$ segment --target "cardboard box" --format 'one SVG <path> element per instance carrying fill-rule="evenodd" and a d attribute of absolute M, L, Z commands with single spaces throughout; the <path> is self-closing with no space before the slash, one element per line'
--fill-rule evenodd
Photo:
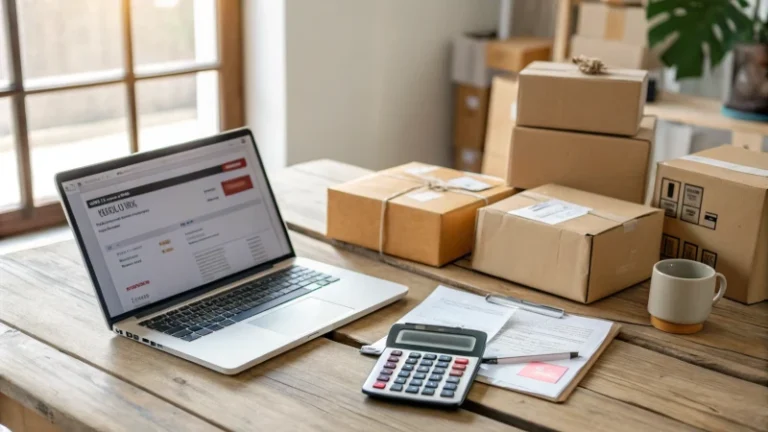
<path fill-rule="evenodd" d="M 482 88 L 486 88 L 490 86 L 492 76 L 492 72 L 486 66 L 486 45 L 488 41 L 495 40 L 495 32 L 483 32 L 481 33 L 470 33 L 460 35 L 454 38 L 453 42 L 452 63 L 451 72 L 452 80 L 456 83 Z"/>
<path fill-rule="evenodd" d="M 481 173 L 502 178 L 507 178 L 512 131 L 516 123 L 518 83 L 515 79 L 508 77 L 494 77 L 491 92 L 486 132 L 486 138 Z"/>
<path fill-rule="evenodd" d="M 545 185 L 516 195 L 480 210 L 472 263 L 474 269 L 582 303 L 591 303 L 649 278 L 654 264 L 658 261 L 658 247 L 661 240 L 664 213 L 660 210 L 557 185 Z"/>
<path fill-rule="evenodd" d="M 607 66 L 615 68 L 638 69 L 652 70 L 657 69 L 663 66 L 660 60 L 656 50 L 650 51 L 646 44 L 634 44 L 611 40 L 606 40 L 577 35 L 572 38 L 571 45 L 571 56 L 585 55 L 591 57 L 600 58 Z"/>
<path fill-rule="evenodd" d="M 482 167 L 483 155 L 483 151 L 473 148 L 455 148 L 455 163 L 454 168 L 458 170 L 473 173 L 480 173 Z"/>
<path fill-rule="evenodd" d="M 581 3 L 579 13 L 577 28 L 577 34 L 584 37 L 618 41 L 638 45 L 647 45 L 648 26 L 645 8 L 641 7 L 629 7 L 615 6 L 599 3 Z"/>
<path fill-rule="evenodd" d="M 454 146 L 482 151 L 485 141 L 487 114 L 488 116 L 488 101 L 490 92 L 490 88 L 480 88 L 459 84 L 455 88 L 454 127 Z"/>
<path fill-rule="evenodd" d="M 633 136 L 638 133 L 646 99 L 648 75 L 647 71 L 622 69 L 609 69 L 608 73 L 597 75 L 588 75 L 579 71 L 575 64 L 536 62 L 527 67 L 519 76 L 517 115 L 517 124 L 521 126 L 547 128 Z"/>
<path fill-rule="evenodd" d="M 652 204 L 665 210 L 664 236 L 661 251 L 662 258 L 686 258 L 706 263 L 725 275 L 727 282 L 725 297 L 749 304 L 768 299 L 768 154 L 746 150 L 732 146 L 723 146 L 658 164 Z"/>
<path fill-rule="evenodd" d="M 652 117 L 644 117 L 640 130 L 634 137 L 626 137 L 523 127 L 514 127 L 508 172 L 507 183 L 513 187 L 528 189 L 553 183 L 636 203 L 644 204 L 654 142 L 656 119 Z"/>
<path fill-rule="evenodd" d="M 328 192 L 327 233 L 329 237 L 379 251 L 381 240 L 384 253 L 435 266 L 441 266 L 470 253 L 473 243 L 476 209 L 512 195 L 515 190 L 504 185 L 502 180 L 419 163 L 412 163 L 386 170 L 329 188 Z"/>
<path fill-rule="evenodd" d="M 529 64 L 535 61 L 549 61 L 551 58 L 553 41 L 551 39 L 535 37 L 515 37 L 515 38 L 504 40 L 496 40 L 488 41 L 486 48 L 486 65 L 488 68 L 517 73 L 521 71 Z"/>

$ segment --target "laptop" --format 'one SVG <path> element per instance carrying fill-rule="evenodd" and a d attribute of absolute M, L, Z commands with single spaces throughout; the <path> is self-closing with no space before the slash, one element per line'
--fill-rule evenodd
<path fill-rule="evenodd" d="M 107 325 L 117 334 L 225 374 L 233 375 L 404 297 L 408 287 L 297 256 L 286 229 L 252 135 L 246 128 L 166 148 L 142 153 L 57 174 L 56 181 L 61 201 L 94 287 Z"/>

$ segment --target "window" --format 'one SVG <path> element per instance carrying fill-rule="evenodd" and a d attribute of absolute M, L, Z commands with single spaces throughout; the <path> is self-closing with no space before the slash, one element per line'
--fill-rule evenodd
<path fill-rule="evenodd" d="M 240 0 L 0 0 L 0 162 L 0 237 L 63 222 L 64 216 L 58 202 L 53 176 L 60 171 L 99 162 L 139 151 L 159 148 L 243 125 Z"/>

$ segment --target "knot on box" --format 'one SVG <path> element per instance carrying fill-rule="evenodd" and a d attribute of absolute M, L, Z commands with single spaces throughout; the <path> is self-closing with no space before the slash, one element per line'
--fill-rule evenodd
<path fill-rule="evenodd" d="M 606 67 L 604 63 L 598 58 L 594 58 L 583 55 L 581 55 L 572 58 L 572 62 L 577 65 L 579 70 L 583 73 L 589 75 L 597 75 L 601 74 L 606 73 Z"/>

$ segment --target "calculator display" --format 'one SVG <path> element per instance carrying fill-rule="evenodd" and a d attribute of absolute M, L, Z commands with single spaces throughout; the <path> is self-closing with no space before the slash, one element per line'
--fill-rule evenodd
<path fill-rule="evenodd" d="M 472 352 L 476 346 L 477 339 L 472 336 L 456 334 L 446 334 L 405 329 L 403 329 L 398 334 L 395 342 L 399 344 L 446 349 L 463 352 Z"/>

